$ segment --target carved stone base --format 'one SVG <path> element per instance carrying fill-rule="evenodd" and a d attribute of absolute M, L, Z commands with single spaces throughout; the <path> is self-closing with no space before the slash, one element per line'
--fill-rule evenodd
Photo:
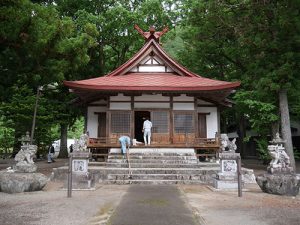
<path fill-rule="evenodd" d="M 285 167 L 281 167 L 281 166 L 276 167 L 275 165 L 270 165 L 269 167 L 268 165 L 267 171 L 272 174 L 291 174 L 293 171 L 293 167 L 288 167 L 290 166 Z"/>
<path fill-rule="evenodd" d="M 235 173 L 225 173 L 219 172 L 218 174 L 217 172 L 216 178 L 213 179 L 213 184 L 214 188 L 219 189 L 237 189 L 238 187 L 237 174 Z"/>
<path fill-rule="evenodd" d="M 1 192 L 12 193 L 29 192 L 36 191 L 40 191 L 46 184 L 48 180 L 48 178 L 44 175 L 40 173 L 16 173 L 12 172 L 0 171 L 0 190 Z"/>
<path fill-rule="evenodd" d="M 33 173 L 37 171 L 37 166 L 34 164 L 30 164 L 22 162 L 17 163 L 14 167 L 13 165 L 13 168 L 14 170 L 21 173 Z"/>
<path fill-rule="evenodd" d="M 87 176 L 88 175 L 83 174 L 79 174 L 73 173 L 72 176 L 72 190 L 90 190 L 95 189 L 95 179 L 94 175 L 91 174 Z M 68 189 L 68 182 L 67 179 L 64 183 L 64 188 Z"/>
<path fill-rule="evenodd" d="M 298 174 L 264 174 L 256 177 L 257 184 L 259 185 L 262 191 L 268 193 L 272 194 L 281 195 L 295 196 L 299 193 L 300 181 L 300 175 Z"/>
<path fill-rule="evenodd" d="M 230 189 L 238 189 L 238 182 L 235 180 L 223 180 L 213 179 L 213 187 L 217 189 L 223 189 L 221 190 L 227 189 L 225 190 Z"/>

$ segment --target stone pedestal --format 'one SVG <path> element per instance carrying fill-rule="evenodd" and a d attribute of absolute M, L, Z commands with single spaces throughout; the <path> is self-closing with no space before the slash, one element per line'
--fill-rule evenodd
<path fill-rule="evenodd" d="M 267 193 L 279 195 L 295 196 L 299 194 L 300 182 L 300 175 L 298 174 L 271 174 L 267 173 L 262 175 L 257 176 L 256 180 L 262 191 Z"/>
<path fill-rule="evenodd" d="M 72 162 L 72 188 L 73 190 L 82 189 L 91 189 L 95 188 L 95 179 L 93 174 L 89 173 L 88 168 L 89 157 L 90 159 L 91 157 L 91 153 L 87 152 L 78 151 L 76 152 L 71 153 L 73 159 Z M 67 187 L 67 181 L 64 186 Z"/>
<path fill-rule="evenodd" d="M 284 168 L 281 164 L 276 164 L 274 165 L 269 165 L 267 169 L 268 173 L 273 174 L 292 174 L 293 172 L 293 167 L 292 167 L 288 165 L 287 164 Z"/>
<path fill-rule="evenodd" d="M 238 188 L 237 165 L 236 160 L 241 155 L 239 153 L 231 152 L 224 152 L 219 154 L 220 162 L 220 168 L 221 172 L 218 172 L 215 179 L 213 180 L 213 184 L 214 188 L 219 189 L 238 189 Z"/>
<path fill-rule="evenodd" d="M 1 171 L 0 174 L 0 192 L 13 193 L 29 192 L 36 191 L 40 191 L 46 185 L 48 178 L 44 175 L 40 173 L 29 173 L 11 172 Z"/>
<path fill-rule="evenodd" d="M 22 173 L 33 173 L 37 171 L 37 166 L 34 164 L 30 164 L 22 162 L 17 163 L 14 167 L 13 165 L 13 168 L 14 170 Z"/>

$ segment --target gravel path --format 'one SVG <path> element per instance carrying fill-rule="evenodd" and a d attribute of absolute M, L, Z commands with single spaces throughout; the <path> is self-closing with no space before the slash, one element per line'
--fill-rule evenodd
<path fill-rule="evenodd" d="M 72 225 L 101 224 L 102 221 L 104 225 L 113 209 L 117 206 L 123 195 L 129 186 L 113 186 L 108 185 L 99 187 L 96 191 L 73 191 L 72 198 L 67 198 L 67 192 L 59 190 L 61 188 L 61 184 L 51 182 L 43 191 L 27 193 L 13 194 L 8 194 L 0 192 L 0 224 L 5 225 Z"/>
<path fill-rule="evenodd" d="M 180 186 L 180 188 L 185 194 L 187 200 L 193 209 L 195 214 L 197 214 L 201 224 L 210 225 L 220 225 L 224 224 L 237 225 L 300 225 L 300 195 L 293 197 L 274 195 L 263 193 L 256 184 L 252 184 L 247 186 L 248 190 L 243 192 L 243 197 L 238 197 L 238 192 L 226 191 L 215 191 L 211 188 L 207 186 L 185 185 Z"/>

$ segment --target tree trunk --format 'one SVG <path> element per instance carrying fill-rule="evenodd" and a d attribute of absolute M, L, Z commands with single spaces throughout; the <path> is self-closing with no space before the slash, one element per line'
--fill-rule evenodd
<path fill-rule="evenodd" d="M 276 138 L 276 133 L 279 133 L 280 123 L 279 121 L 274 121 L 276 122 L 272 123 L 271 128 L 271 134 L 272 132 L 271 140 L 275 138 Z"/>
<path fill-rule="evenodd" d="M 68 156 L 68 152 L 67 147 L 68 149 L 67 142 L 67 128 L 68 128 L 67 124 L 61 124 L 61 126 L 60 124 L 61 128 L 60 145 L 60 151 L 58 157 L 59 158 L 67 158 Z"/>
<path fill-rule="evenodd" d="M 287 90 L 280 90 L 279 93 L 279 104 L 281 120 L 281 129 L 282 137 L 286 142 L 285 141 L 285 146 L 286 152 L 290 158 L 291 165 L 294 169 L 294 171 L 296 171 L 296 167 L 295 162 L 293 149 L 291 131 L 289 113 L 288 103 L 287 94 Z"/>

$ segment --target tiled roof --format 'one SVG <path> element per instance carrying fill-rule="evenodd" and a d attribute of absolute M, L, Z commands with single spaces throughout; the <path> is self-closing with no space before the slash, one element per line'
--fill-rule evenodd
<path fill-rule="evenodd" d="M 110 73 L 105 76 L 91 79 L 76 81 L 64 81 L 64 84 L 70 88 L 78 91 L 83 90 L 86 92 L 97 91 L 111 91 L 115 92 L 120 91 L 162 91 L 160 92 L 167 91 L 191 91 L 195 92 L 200 91 L 219 91 L 233 89 L 239 86 L 241 82 L 227 82 L 205 78 L 190 71 L 171 58 L 162 48 L 155 38 L 149 38 L 143 47 L 130 59 L 125 63 Z M 171 68 L 172 73 L 160 72 L 130 72 L 133 68 L 137 67 L 142 60 L 150 54 L 154 55 L 161 59 L 166 67 Z M 222 98 L 226 98 L 225 94 Z"/>
<path fill-rule="evenodd" d="M 121 76 L 107 76 L 84 80 L 78 81 L 65 81 L 64 84 L 69 87 L 73 89 L 91 90 L 95 90 L 102 91 L 100 90 L 123 91 L 189 91 L 203 91 L 214 90 L 231 89 L 236 87 L 240 85 L 240 82 L 228 82 L 216 80 L 200 77 L 191 77 L 179 76 L 173 73 L 157 73 L 131 73 Z"/>

